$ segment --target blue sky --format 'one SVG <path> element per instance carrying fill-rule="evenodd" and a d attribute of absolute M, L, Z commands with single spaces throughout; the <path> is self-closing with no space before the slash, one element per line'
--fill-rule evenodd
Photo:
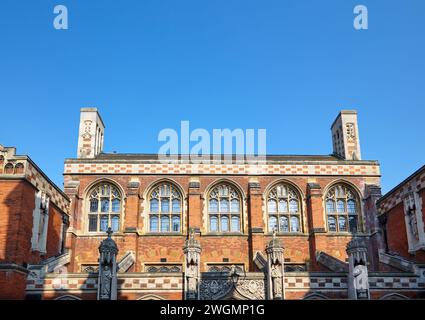
<path fill-rule="evenodd" d="M 106 124 L 105 152 L 157 152 L 161 144 L 156 138 L 162 128 L 179 128 L 181 120 L 189 120 L 192 128 L 255 128 L 267 128 L 267 152 L 273 154 L 328 154 L 332 152 L 330 125 L 340 109 L 358 109 L 362 158 L 381 161 L 383 190 L 387 191 L 424 164 L 425 154 L 423 128 L 425 97 L 425 42 L 425 0 L 310 1 L 306 0 L 201 0 L 85 1 L 81 0 L 31 1 L 2 0 L 0 4 L 0 106 L 1 110 L 0 143 L 7 146 L 17 146 L 19 154 L 28 154 L 61 187 L 64 158 L 76 156 L 79 115 L 79 108 L 97 105 Z M 357 31 L 353 28 L 353 8 L 360 3 L 369 8 L 369 30 Z M 53 29 L 53 7 L 59 4 L 67 5 L 69 12 L 69 30 Z"/>

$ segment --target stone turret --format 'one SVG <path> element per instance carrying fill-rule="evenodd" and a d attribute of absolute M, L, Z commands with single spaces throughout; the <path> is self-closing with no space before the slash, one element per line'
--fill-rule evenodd
<path fill-rule="evenodd" d="M 98 112 L 97 108 L 82 108 L 80 114 L 79 136 L 78 141 L 78 150 L 77 154 L 78 158 L 94 158 L 102 152 L 103 152 L 104 138 L 104 133 L 105 127 L 103 122 Z"/>
<path fill-rule="evenodd" d="M 333 145 L 333 153 L 338 156 L 346 160 L 361 160 L 361 155 L 359 135 L 357 115 L 357 111 L 353 110 L 342 110 L 332 125 L 331 129 L 332 133 Z"/>

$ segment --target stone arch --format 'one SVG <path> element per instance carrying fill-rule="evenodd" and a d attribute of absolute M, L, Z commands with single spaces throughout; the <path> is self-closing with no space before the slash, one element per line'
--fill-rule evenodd
<path fill-rule="evenodd" d="M 72 295 L 62 295 L 64 296 L 60 296 L 54 299 L 55 300 L 82 300 L 82 299 L 76 296 Z"/>
<path fill-rule="evenodd" d="M 390 293 L 385 295 L 378 299 L 381 300 L 409 300 L 409 298 L 401 294 L 397 293 Z"/>

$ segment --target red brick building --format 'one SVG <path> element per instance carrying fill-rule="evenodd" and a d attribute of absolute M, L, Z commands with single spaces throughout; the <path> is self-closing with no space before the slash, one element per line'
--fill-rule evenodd
<path fill-rule="evenodd" d="M 118 271 L 117 299 L 268 299 L 421 298 L 425 290 L 425 276 L 418 259 L 409 270 L 389 261 L 387 248 L 392 241 L 400 243 L 404 240 L 390 240 L 391 227 L 382 230 L 376 203 L 380 196 L 380 167 L 378 161 L 362 160 L 356 111 L 342 111 L 332 125 L 333 154 L 320 156 L 271 156 L 254 164 L 247 159 L 241 162 L 211 161 L 207 163 L 190 163 L 182 156 L 166 164 L 154 154 L 107 154 L 103 152 L 104 124 L 96 109 L 86 107 L 81 113 L 77 159 L 65 159 L 64 191 L 70 201 L 69 218 L 64 255 L 40 263 L 49 271 L 35 265 L 30 266 L 26 289 L 27 298 L 60 299 L 97 299 L 98 293 L 99 243 L 106 238 L 107 228 L 113 229 L 112 237 L 119 251 L 116 259 Z M 189 230 L 194 231 L 188 241 Z"/>
<path fill-rule="evenodd" d="M 378 218 L 382 227 L 384 238 L 384 250 L 380 251 L 381 259 L 389 264 L 406 271 L 412 271 L 420 265 L 425 265 L 425 228 L 424 224 L 425 218 L 425 166 L 422 167 L 388 193 L 378 201 Z"/>
<path fill-rule="evenodd" d="M 69 199 L 35 164 L 29 157 L 15 154 L 15 148 L 6 148 L 0 145 L 0 299 L 24 299 L 27 277 L 30 272 L 31 265 L 43 265 L 45 261 L 60 256 L 64 253 L 64 243 L 65 235 L 68 224 L 68 211 Z"/>

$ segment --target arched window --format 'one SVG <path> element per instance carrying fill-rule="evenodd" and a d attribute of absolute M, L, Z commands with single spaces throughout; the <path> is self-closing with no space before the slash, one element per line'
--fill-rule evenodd
<path fill-rule="evenodd" d="M 220 184 L 212 189 L 208 197 L 208 210 L 209 232 L 241 232 L 241 197 L 234 187 L 228 184 Z"/>
<path fill-rule="evenodd" d="M 181 194 L 176 187 L 168 183 L 162 183 L 154 188 L 151 192 L 149 196 L 149 232 L 158 232 L 162 233 L 175 232 L 181 232 L 182 206 L 182 198 Z"/>
<path fill-rule="evenodd" d="M 338 184 L 330 189 L 326 195 L 325 204 L 328 226 L 328 231 L 333 232 L 348 232 L 355 233 L 360 230 L 359 225 L 360 221 L 359 220 L 360 206 L 357 194 L 353 189 L 343 184 Z"/>
<path fill-rule="evenodd" d="M 5 165 L 4 172 L 6 174 L 13 174 L 14 172 L 14 167 L 12 163 L 8 163 Z"/>
<path fill-rule="evenodd" d="M 90 191 L 89 196 L 88 228 L 88 232 L 106 232 L 109 227 L 111 227 L 112 231 L 116 232 L 120 230 L 120 217 L 122 213 L 122 196 L 117 187 L 109 183 L 105 182 L 97 185 Z"/>
<path fill-rule="evenodd" d="M 299 196 L 295 189 L 287 184 L 282 183 L 273 187 L 270 191 L 267 197 L 267 211 L 269 232 L 276 230 L 277 232 L 286 233 L 297 233 L 302 232 L 301 208 Z"/>
<path fill-rule="evenodd" d="M 24 165 L 22 163 L 18 163 L 17 165 L 16 163 L 15 170 L 15 174 L 20 174 L 24 173 Z"/>

